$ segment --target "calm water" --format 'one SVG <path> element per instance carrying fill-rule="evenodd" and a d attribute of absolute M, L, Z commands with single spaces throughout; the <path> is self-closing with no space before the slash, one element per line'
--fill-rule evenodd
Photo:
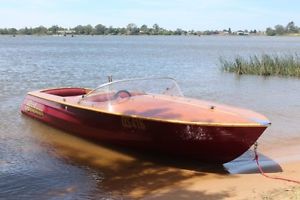
<path fill-rule="evenodd" d="M 283 149 L 288 146 L 299 146 L 300 134 L 300 79 L 274 77 L 268 78 L 253 76 L 237 76 L 221 72 L 218 63 L 219 57 L 231 58 L 237 55 L 249 55 L 265 53 L 285 54 L 290 53 L 300 53 L 300 37 L 131 37 L 66 37 L 9 37 L 0 37 L 0 124 L 0 198 L 17 199 L 40 199 L 41 195 L 44 199 L 123 199 L 138 188 L 141 196 L 146 196 L 154 190 L 190 177 L 167 169 L 188 168 L 204 174 L 206 169 L 201 170 L 200 164 L 187 162 L 183 164 L 166 158 L 160 159 L 153 155 L 142 156 L 122 149 L 113 149 L 93 144 L 20 115 L 19 107 L 26 92 L 37 89 L 60 86 L 75 86 L 94 87 L 106 81 L 106 76 L 113 75 L 114 79 L 155 76 L 169 76 L 177 79 L 185 95 L 249 108 L 262 113 L 269 117 L 273 124 L 259 141 L 265 156 L 272 157 L 272 149 Z M 228 164 L 229 171 L 239 171 L 237 163 L 243 163 L 248 157 L 238 159 Z M 298 153 L 290 151 L 289 155 L 290 159 L 299 159 Z M 284 156 L 271 159 L 290 160 Z M 215 173 L 222 173 L 223 169 L 215 168 Z"/>

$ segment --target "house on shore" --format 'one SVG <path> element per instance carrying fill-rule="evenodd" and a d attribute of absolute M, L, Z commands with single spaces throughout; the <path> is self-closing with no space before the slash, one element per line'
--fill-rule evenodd
<path fill-rule="evenodd" d="M 248 36 L 249 34 L 249 32 L 248 31 L 244 31 L 240 30 L 234 33 L 237 35 L 244 36 Z"/>

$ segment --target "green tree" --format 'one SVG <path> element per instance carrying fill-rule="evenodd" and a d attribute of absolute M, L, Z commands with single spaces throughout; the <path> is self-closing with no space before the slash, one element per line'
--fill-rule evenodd
<path fill-rule="evenodd" d="M 276 35 L 281 35 L 285 34 L 285 30 L 284 26 L 280 25 L 276 25 L 275 28 Z"/>
<path fill-rule="evenodd" d="M 114 28 L 111 26 L 107 29 L 107 33 L 111 35 L 117 35 L 118 32 L 116 28 Z"/>
<path fill-rule="evenodd" d="M 79 25 L 74 28 L 76 34 L 84 34 L 85 33 L 84 28 L 82 25 Z"/>
<path fill-rule="evenodd" d="M 146 26 L 145 24 L 140 27 L 140 32 L 143 34 L 149 34 L 149 30 L 147 26 L 147 24 Z"/>
<path fill-rule="evenodd" d="M 25 28 L 20 30 L 19 32 L 22 34 L 27 35 L 31 35 L 33 33 L 32 28 L 29 28 L 25 27 Z"/>
<path fill-rule="evenodd" d="M 275 30 L 269 27 L 266 29 L 266 34 L 269 36 L 275 36 L 276 34 Z"/>
<path fill-rule="evenodd" d="M 18 31 L 16 28 L 9 28 L 8 30 L 8 34 L 12 35 L 16 35 Z"/>
<path fill-rule="evenodd" d="M 7 28 L 3 28 L 5 29 L 0 29 L 0 34 L 3 35 L 7 35 L 9 32 Z"/>
<path fill-rule="evenodd" d="M 33 34 L 36 34 L 43 35 L 47 34 L 48 29 L 47 28 L 43 26 L 40 26 L 33 29 Z"/>
<path fill-rule="evenodd" d="M 100 35 L 104 35 L 105 31 L 106 31 L 106 27 L 104 25 L 100 24 L 99 24 L 95 26 L 95 34 Z"/>
<path fill-rule="evenodd" d="M 189 33 L 187 34 L 191 35 L 195 35 L 196 34 L 194 30 L 191 30 L 187 32 Z"/>
<path fill-rule="evenodd" d="M 123 27 L 124 28 L 118 28 L 118 34 L 125 35 L 127 31 L 127 29 Z"/>
<path fill-rule="evenodd" d="M 182 33 L 182 29 L 177 28 L 174 32 L 175 35 L 181 35 Z"/>
<path fill-rule="evenodd" d="M 59 29 L 58 25 L 54 25 L 52 26 L 48 29 L 51 33 L 52 31 L 52 34 L 57 34 Z"/>
<path fill-rule="evenodd" d="M 127 34 L 130 35 L 137 35 L 139 32 L 139 30 L 136 25 L 137 24 L 131 23 L 127 25 Z"/>
<path fill-rule="evenodd" d="M 153 33 L 154 35 L 158 35 L 160 30 L 160 28 L 158 24 L 154 24 L 152 28 L 153 28 Z"/>
<path fill-rule="evenodd" d="M 293 21 L 292 21 L 288 23 L 286 27 L 286 31 L 289 33 L 297 33 L 298 31 L 298 27 L 296 27 Z"/>
<path fill-rule="evenodd" d="M 87 25 L 83 27 L 84 33 L 86 35 L 91 35 L 93 32 L 93 27 L 91 25 Z"/>

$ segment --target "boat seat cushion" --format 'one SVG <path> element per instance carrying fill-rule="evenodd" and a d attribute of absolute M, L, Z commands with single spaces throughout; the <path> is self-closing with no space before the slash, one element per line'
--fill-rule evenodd
<path fill-rule="evenodd" d="M 44 92 L 48 94 L 49 94 L 65 97 L 72 96 L 85 95 L 87 92 L 87 90 L 83 88 L 61 88 L 57 89 L 53 89 L 42 91 Z"/>

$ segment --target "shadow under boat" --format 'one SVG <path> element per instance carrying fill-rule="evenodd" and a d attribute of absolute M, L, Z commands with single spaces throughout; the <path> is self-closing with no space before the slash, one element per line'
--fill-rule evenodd
<path fill-rule="evenodd" d="M 202 162 L 194 159 L 178 157 L 178 156 L 164 154 L 147 150 L 138 150 L 120 146 L 98 142 L 93 141 L 76 135 L 67 133 L 48 125 L 39 123 L 32 119 L 24 118 L 24 120 L 31 121 L 32 125 L 31 127 L 33 132 L 41 136 L 42 136 L 45 129 L 50 129 L 51 132 L 57 132 L 58 136 L 61 132 L 66 133 L 67 137 L 73 137 L 98 146 L 103 147 L 117 153 L 124 154 L 135 158 L 140 162 L 150 162 L 156 165 L 167 167 L 172 167 L 181 169 L 190 170 L 201 173 L 233 174 L 251 174 L 260 173 L 255 160 L 254 159 L 254 150 L 249 150 L 239 157 L 232 161 L 224 164 L 211 164 Z M 258 152 L 259 156 L 259 162 L 264 172 L 269 173 L 273 173 L 282 172 L 282 169 L 280 165 L 270 158 Z M 78 160 L 73 152 L 79 151 L 77 147 L 73 149 L 69 146 L 63 144 L 63 142 L 58 143 L 56 142 L 47 141 L 47 143 L 55 148 L 56 147 L 70 152 L 70 159 L 75 161 Z M 102 153 L 99 151 L 100 157 Z"/>
<path fill-rule="evenodd" d="M 151 152 L 146 150 L 142 151 L 133 150 L 125 147 L 122 147 L 100 143 L 95 144 L 100 145 L 115 151 L 125 153 L 145 162 L 149 161 L 160 165 L 199 172 L 209 173 L 226 174 L 260 174 L 256 161 L 254 159 L 255 154 L 253 150 L 249 150 L 239 157 L 232 161 L 227 163 L 221 164 L 217 164 L 205 163 L 194 159 L 188 158 L 184 158 L 172 155 L 162 154 L 158 152 Z M 283 172 L 282 167 L 275 161 L 271 158 L 263 154 L 258 152 L 259 163 L 262 169 L 266 173 L 274 173 Z"/>
<path fill-rule="evenodd" d="M 236 159 L 230 162 L 223 164 L 225 169 L 231 174 L 255 174 L 260 173 L 255 159 L 255 152 L 250 149 L 247 151 L 242 155 Z M 275 161 L 269 157 L 263 154 L 258 152 L 258 160 L 263 172 L 268 173 L 276 173 L 281 172 L 283 171 L 280 165 Z"/>

